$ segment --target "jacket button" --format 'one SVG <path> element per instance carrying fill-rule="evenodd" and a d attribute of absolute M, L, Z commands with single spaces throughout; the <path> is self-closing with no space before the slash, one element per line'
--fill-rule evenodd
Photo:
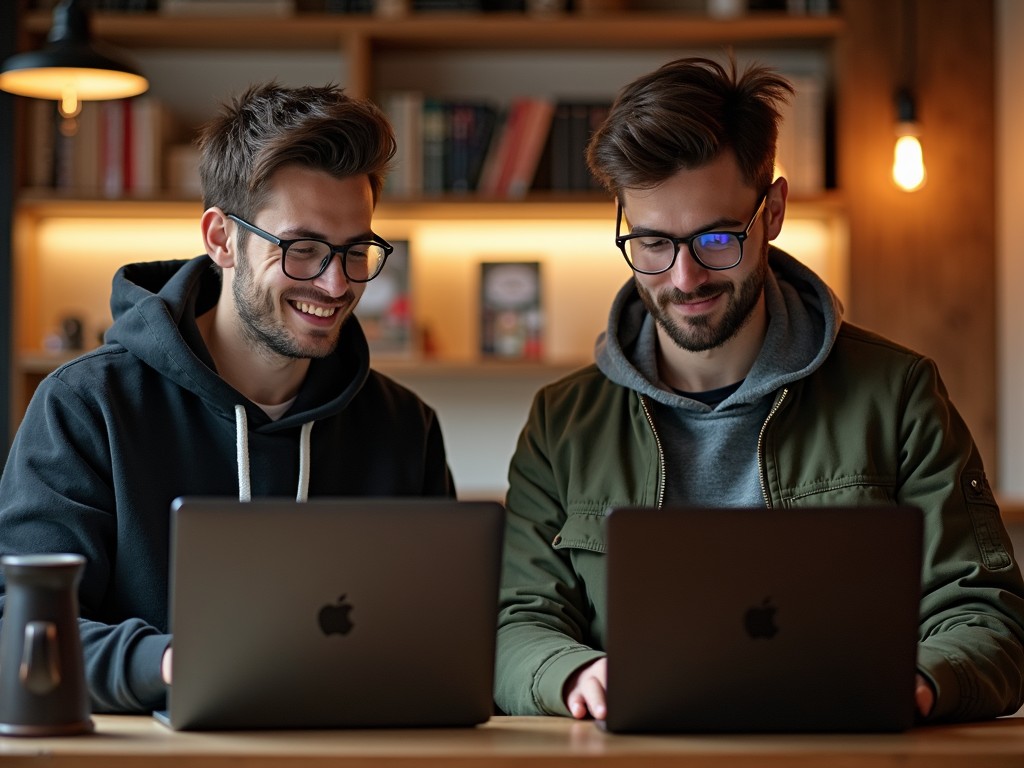
<path fill-rule="evenodd" d="M 556 546 L 561 543 L 562 539 L 561 535 L 559 534 L 554 537 L 552 544 Z"/>

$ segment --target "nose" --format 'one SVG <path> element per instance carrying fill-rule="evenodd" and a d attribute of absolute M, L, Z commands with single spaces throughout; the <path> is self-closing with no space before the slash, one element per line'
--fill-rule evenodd
<path fill-rule="evenodd" d="M 682 292 L 687 293 L 691 292 L 709 280 L 710 272 L 695 259 L 686 244 L 681 244 L 675 261 L 668 273 L 673 286 Z"/>
<path fill-rule="evenodd" d="M 333 253 L 326 268 L 317 278 L 312 281 L 318 288 L 334 298 L 341 298 L 349 289 L 349 282 L 344 272 L 341 253 Z"/>

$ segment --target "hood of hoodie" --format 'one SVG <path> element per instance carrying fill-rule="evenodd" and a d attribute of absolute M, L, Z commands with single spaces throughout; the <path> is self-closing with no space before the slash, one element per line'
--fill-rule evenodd
<path fill-rule="evenodd" d="M 294 405 L 284 417 L 274 422 L 220 377 L 200 335 L 195 318 L 212 307 L 219 297 L 221 286 L 220 273 L 211 259 L 206 255 L 186 260 L 134 263 L 121 267 L 114 275 L 110 310 L 115 321 L 105 334 L 105 342 L 119 345 L 178 385 L 202 398 L 211 409 L 234 421 L 237 405 L 245 407 L 251 428 L 273 432 L 324 418 L 342 410 L 361 388 L 369 373 L 369 351 L 365 337 L 356 319 L 352 316 L 344 322 L 336 351 L 325 358 L 314 359 Z"/>
<path fill-rule="evenodd" d="M 762 349 L 740 388 L 718 406 L 719 410 L 751 404 L 815 370 L 825 360 L 835 341 L 842 319 L 843 307 L 835 294 L 813 271 L 785 252 L 772 246 L 768 254 L 769 269 L 765 284 L 766 305 L 769 321 Z M 607 328 L 598 338 L 595 348 L 596 364 L 609 379 L 666 405 L 704 412 L 713 410 L 708 406 L 676 393 L 659 382 L 657 360 L 656 323 L 643 304 L 631 278 L 620 290 L 613 302 Z"/>

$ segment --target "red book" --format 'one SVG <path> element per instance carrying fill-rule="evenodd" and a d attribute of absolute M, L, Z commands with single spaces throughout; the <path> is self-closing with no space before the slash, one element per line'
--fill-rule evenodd
<path fill-rule="evenodd" d="M 528 99 L 520 98 L 513 101 L 508 107 L 502 128 L 493 141 L 482 171 L 478 190 L 481 196 L 499 196 L 504 194 L 511 175 L 515 146 L 518 142 L 522 119 L 527 108 Z"/>
<path fill-rule="evenodd" d="M 510 176 L 503 191 L 506 196 L 514 198 L 524 197 L 533 185 L 534 177 L 550 131 L 554 112 L 554 103 L 548 99 L 537 98 L 531 100 L 521 122 L 520 139 L 515 149 Z"/>

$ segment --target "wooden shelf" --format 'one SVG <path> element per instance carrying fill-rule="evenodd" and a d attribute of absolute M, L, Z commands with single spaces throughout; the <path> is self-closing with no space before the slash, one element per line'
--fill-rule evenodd
<path fill-rule="evenodd" d="M 521 378 L 542 378 L 553 379 L 584 367 L 589 361 L 582 359 L 554 361 L 510 360 L 495 359 L 451 360 L 428 358 L 402 358 L 375 355 L 372 359 L 371 367 L 396 378 L 467 379 L 486 379 L 516 377 Z M 19 355 L 15 361 L 15 369 L 18 374 L 33 380 L 35 384 L 61 365 L 89 351 L 81 350 L 74 352 L 38 352 Z"/>
<path fill-rule="evenodd" d="M 819 44 L 839 36 L 843 22 L 839 16 L 793 15 L 782 13 L 758 13 L 727 21 L 689 14 L 640 13 L 598 15 L 556 14 L 551 15 L 442 13 L 421 14 L 398 18 L 335 14 L 298 14 L 287 17 L 219 16 L 166 16 L 156 13 L 123 14 L 98 12 L 93 15 L 92 34 L 108 43 L 130 48 L 151 47 L 239 49 L 268 47 L 278 50 L 332 49 L 360 37 L 378 46 L 412 49 L 552 49 L 676 47 L 682 45 L 755 45 L 795 47 Z M 50 28 L 51 14 L 31 13 L 24 26 L 32 34 L 43 38 Z"/>
<path fill-rule="evenodd" d="M 375 214 L 375 220 L 401 219 L 430 221 L 498 219 L 513 220 L 602 220 L 615 216 L 611 201 L 600 195 L 574 195 L 563 193 L 538 192 L 521 199 L 489 199 L 471 195 L 449 195 L 420 199 L 383 198 Z M 150 218 L 198 218 L 202 211 L 201 201 L 172 196 L 112 199 L 79 197 L 50 190 L 26 190 L 19 195 L 16 205 L 18 214 L 36 219 L 81 217 L 111 219 Z M 813 197 L 791 197 L 788 202 L 788 215 L 798 218 L 843 215 L 844 202 L 842 196 L 833 190 Z"/>

